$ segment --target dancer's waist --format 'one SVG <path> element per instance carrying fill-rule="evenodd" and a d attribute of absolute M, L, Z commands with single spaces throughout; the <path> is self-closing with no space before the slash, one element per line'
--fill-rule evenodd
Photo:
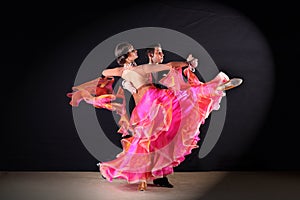
<path fill-rule="evenodd" d="M 145 84 L 141 86 L 137 89 L 138 91 L 143 90 L 146 88 L 153 87 L 154 87 L 154 84 L 152 83 L 147 83 L 149 84 Z"/>

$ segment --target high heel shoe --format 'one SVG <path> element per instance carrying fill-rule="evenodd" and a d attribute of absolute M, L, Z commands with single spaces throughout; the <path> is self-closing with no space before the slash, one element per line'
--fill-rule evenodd
<path fill-rule="evenodd" d="M 231 89 L 236 87 L 240 85 L 243 81 L 242 79 L 238 78 L 233 78 L 228 81 L 217 87 L 217 90 L 221 90 L 222 91 Z"/>
<path fill-rule="evenodd" d="M 145 191 L 147 187 L 147 183 L 143 181 L 144 182 L 141 182 L 138 186 L 138 190 L 141 191 Z"/>

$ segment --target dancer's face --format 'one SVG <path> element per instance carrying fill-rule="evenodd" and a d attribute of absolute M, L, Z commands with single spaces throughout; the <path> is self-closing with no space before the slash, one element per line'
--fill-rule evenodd
<path fill-rule="evenodd" d="M 133 47 L 129 49 L 128 56 L 126 60 L 129 64 L 130 63 L 134 61 L 134 60 L 138 58 L 137 50 Z"/>
<path fill-rule="evenodd" d="M 164 58 L 164 55 L 162 49 L 159 47 L 155 47 L 154 52 L 152 59 L 152 62 L 155 63 L 162 63 Z"/>

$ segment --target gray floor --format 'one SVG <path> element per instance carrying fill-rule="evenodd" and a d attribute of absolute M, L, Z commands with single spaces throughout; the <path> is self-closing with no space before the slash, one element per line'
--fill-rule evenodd
<path fill-rule="evenodd" d="M 66 200 L 70 199 L 75 200 L 79 199 L 86 200 L 109 200 L 107 199 L 118 200 L 153 200 L 170 200 L 176 199 L 180 200 L 191 199 L 215 200 L 219 199 L 226 200 L 246 200 L 250 199 L 255 200 L 266 200 L 270 199 L 275 200 L 300 200 L 300 172 L 225 172 L 211 171 L 209 172 L 176 172 L 172 175 L 169 175 L 169 181 L 176 187 L 168 188 L 156 187 L 149 181 L 147 191 L 137 191 L 137 184 L 128 184 L 123 180 L 113 180 L 113 182 L 109 182 L 100 177 L 99 172 L 0 172 L 0 200 L 33 200 L 37 199 L 44 200 L 58 200 L 62 199 Z"/>

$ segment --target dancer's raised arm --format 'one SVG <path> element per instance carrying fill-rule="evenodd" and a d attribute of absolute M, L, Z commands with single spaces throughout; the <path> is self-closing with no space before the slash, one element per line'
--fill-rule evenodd
<path fill-rule="evenodd" d="M 102 75 L 106 77 L 119 76 L 119 77 L 121 76 L 123 71 L 123 67 L 116 67 L 118 68 L 108 69 L 103 70 Z"/>
<path fill-rule="evenodd" d="M 170 70 L 172 68 L 179 68 L 184 67 L 189 65 L 189 63 L 187 62 L 168 62 L 170 63 L 162 64 L 144 64 L 140 66 L 143 68 L 143 69 L 145 73 L 160 72 L 158 71 Z"/>

